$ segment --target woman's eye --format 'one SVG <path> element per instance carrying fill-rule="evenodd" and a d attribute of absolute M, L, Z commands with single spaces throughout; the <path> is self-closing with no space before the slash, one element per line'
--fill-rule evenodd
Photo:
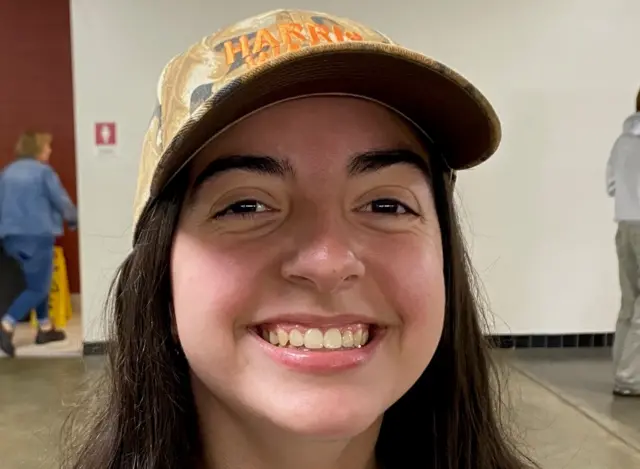
<path fill-rule="evenodd" d="M 417 213 L 406 205 L 394 199 L 379 199 L 372 201 L 362 207 L 362 211 L 380 214 L 401 215 L 417 215 Z"/>
<path fill-rule="evenodd" d="M 222 210 L 214 214 L 213 218 L 221 218 L 229 216 L 234 216 L 249 217 L 262 212 L 272 211 L 269 206 L 255 200 L 248 199 L 246 200 L 242 200 L 229 205 Z"/>

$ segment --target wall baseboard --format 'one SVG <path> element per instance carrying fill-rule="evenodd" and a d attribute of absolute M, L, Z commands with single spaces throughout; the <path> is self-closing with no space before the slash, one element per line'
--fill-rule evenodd
<path fill-rule="evenodd" d="M 90 356 L 105 355 L 107 350 L 108 342 L 83 342 L 83 356 Z"/>
<path fill-rule="evenodd" d="M 550 348 L 593 348 L 612 347 L 614 340 L 614 333 L 610 332 L 603 332 L 601 333 L 567 334 L 556 334 L 548 335 L 542 334 L 520 335 L 493 335 L 487 337 L 492 347 L 503 349 Z M 105 355 L 107 348 L 107 342 L 85 342 L 83 346 L 83 353 L 86 356 L 97 355 Z"/>
<path fill-rule="evenodd" d="M 610 332 L 604 332 L 600 333 L 566 334 L 554 334 L 548 335 L 542 334 L 520 335 L 500 335 L 488 336 L 493 347 L 504 349 L 510 349 L 515 348 L 519 349 L 534 348 L 591 348 L 612 347 L 614 340 L 614 333 Z"/>

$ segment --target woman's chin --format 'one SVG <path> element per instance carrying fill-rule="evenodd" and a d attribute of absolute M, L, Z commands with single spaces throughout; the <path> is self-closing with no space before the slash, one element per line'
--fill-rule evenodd
<path fill-rule="evenodd" d="M 339 407 L 335 406 L 314 408 L 297 408 L 288 405 L 283 409 L 270 408 L 264 417 L 276 426 L 288 433 L 309 438 L 330 440 L 339 439 L 350 439 L 365 432 L 373 427 L 379 427 L 382 415 L 374 410 L 366 410 L 354 403 Z"/>

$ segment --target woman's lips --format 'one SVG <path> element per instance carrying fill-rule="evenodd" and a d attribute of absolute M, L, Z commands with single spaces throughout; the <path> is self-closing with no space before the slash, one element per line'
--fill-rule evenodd
<path fill-rule="evenodd" d="M 295 370 L 305 372 L 334 372 L 355 367 L 368 361 L 373 354 L 384 335 L 385 328 L 362 323 L 345 324 L 338 326 L 313 327 L 287 323 L 270 323 L 250 329 L 264 352 L 277 362 Z"/>

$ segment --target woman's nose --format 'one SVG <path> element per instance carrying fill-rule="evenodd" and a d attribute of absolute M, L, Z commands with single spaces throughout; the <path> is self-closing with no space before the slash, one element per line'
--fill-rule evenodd
<path fill-rule="evenodd" d="M 312 288 L 322 293 L 333 293 L 351 287 L 363 277 L 365 272 L 364 265 L 354 252 L 350 245 L 348 237 L 336 229 L 324 231 L 294 251 L 292 256 L 282 264 L 282 275 L 288 281 L 307 288 Z"/>

